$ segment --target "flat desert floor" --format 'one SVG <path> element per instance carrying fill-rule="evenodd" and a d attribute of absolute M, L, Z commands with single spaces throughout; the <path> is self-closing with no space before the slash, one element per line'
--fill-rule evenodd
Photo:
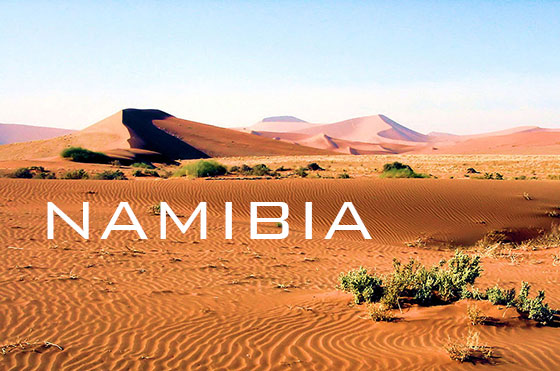
<path fill-rule="evenodd" d="M 451 339 L 463 339 L 472 327 L 466 318 L 467 301 L 432 307 L 410 306 L 395 314 L 401 319 L 393 323 L 374 322 L 367 318 L 365 305 L 353 305 L 352 296 L 336 289 L 339 272 L 362 266 L 383 273 L 390 271 L 393 257 L 405 260 L 413 257 L 428 265 L 451 256 L 457 246 L 468 250 L 489 231 L 506 228 L 528 234 L 551 229 L 557 219 L 546 214 L 560 206 L 560 182 L 547 180 L 505 181 L 444 179 L 298 179 L 215 181 L 178 179 L 129 181 L 0 179 L 0 344 L 14 344 L 22 340 L 51 342 L 60 345 L 36 352 L 14 351 L 0 357 L 0 369 L 106 370 L 235 369 L 289 369 L 322 370 L 345 369 L 555 369 L 560 362 L 560 328 L 542 327 L 520 318 L 515 310 L 478 302 L 486 313 L 500 320 L 499 326 L 477 326 L 482 341 L 495 349 L 493 364 L 458 363 L 449 358 L 442 346 Z M 551 308 L 560 309 L 560 287 L 559 248 L 518 251 L 514 258 L 482 257 L 484 272 L 476 284 L 482 288 L 497 284 L 518 288 L 522 280 L 546 291 Z M 250 201 L 284 201 L 290 205 L 290 236 L 283 240 L 251 240 L 249 233 L 249 205 Z M 208 239 L 199 239 L 198 220 L 184 236 L 171 223 L 167 241 L 159 240 L 159 217 L 148 212 L 150 206 L 165 200 L 184 221 L 200 201 L 208 202 Z M 46 238 L 47 204 L 50 200 L 75 220 L 81 221 L 82 202 L 90 201 L 91 237 L 86 241 L 57 218 L 54 241 Z M 141 241 L 133 231 L 114 231 L 106 241 L 99 238 L 120 200 L 129 202 L 150 239 Z M 332 240 L 323 239 L 343 202 L 352 201 L 373 238 L 365 241 L 357 231 L 336 232 Z M 224 202 L 233 200 L 233 240 L 224 240 Z M 304 202 L 313 201 L 313 240 L 304 240 Z M 278 226 L 262 226 L 262 232 L 277 233 Z M 534 172 L 549 171 L 535 165 Z M 433 243 L 407 243 L 421 240 Z"/>

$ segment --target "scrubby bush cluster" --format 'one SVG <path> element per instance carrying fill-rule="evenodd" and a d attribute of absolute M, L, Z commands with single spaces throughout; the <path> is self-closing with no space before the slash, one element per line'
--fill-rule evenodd
<path fill-rule="evenodd" d="M 542 324 L 549 324 L 553 319 L 555 312 L 544 302 L 545 292 L 541 290 L 535 298 L 529 298 L 529 285 L 523 281 L 520 293 L 516 298 L 514 289 L 504 290 L 497 286 L 490 287 L 484 293 L 472 287 L 482 271 L 480 264 L 480 257 L 475 255 L 470 256 L 457 250 L 453 257 L 447 261 L 443 260 L 438 264 L 428 268 L 414 259 L 405 264 L 396 259 L 393 260 L 393 272 L 383 275 L 370 274 L 362 267 L 339 275 L 339 289 L 353 294 L 355 303 L 360 304 L 364 302 L 372 303 L 379 302 L 390 308 L 400 308 L 404 302 L 426 306 L 449 303 L 463 299 L 488 300 L 494 304 L 511 306 L 516 308 L 520 314 L 538 322 Z"/>
<path fill-rule="evenodd" d="M 124 173 L 119 170 L 113 171 L 107 170 L 100 173 L 95 174 L 94 178 L 100 180 L 125 180 L 127 179 Z"/>
<path fill-rule="evenodd" d="M 229 171 L 231 173 L 235 173 L 244 175 L 249 176 L 251 175 L 256 176 L 270 176 L 275 174 L 267 165 L 263 164 L 258 164 L 252 167 L 245 164 L 244 163 L 241 167 L 237 166 L 232 166 Z"/>
<path fill-rule="evenodd" d="M 223 175 L 227 174 L 227 170 L 225 166 L 213 160 L 200 160 L 183 166 L 178 170 L 174 174 L 174 176 L 189 176 L 197 178 L 200 177 L 211 177 Z"/>
<path fill-rule="evenodd" d="M 146 169 L 143 171 L 140 169 L 136 169 L 132 172 L 132 176 L 137 177 L 160 177 L 159 173 L 158 172 L 154 170 Z"/>
<path fill-rule="evenodd" d="M 79 170 L 74 170 L 66 172 L 63 176 L 63 179 L 87 179 L 89 178 L 89 174 L 83 169 L 77 169 Z"/>
<path fill-rule="evenodd" d="M 48 170 L 41 166 L 33 166 L 27 167 L 19 168 L 13 172 L 10 176 L 13 178 L 32 179 L 55 179 L 56 175 L 52 172 Z"/>
<path fill-rule="evenodd" d="M 155 169 L 155 167 L 153 164 L 144 162 L 137 162 L 132 164 L 131 163 L 131 167 L 139 168 L 150 169 Z"/>
<path fill-rule="evenodd" d="M 383 166 L 383 170 L 381 176 L 383 178 L 427 178 L 430 176 L 426 174 L 417 173 L 408 165 L 397 162 L 388 163 Z"/>
<path fill-rule="evenodd" d="M 109 163 L 111 158 L 103 153 L 93 151 L 80 147 L 69 147 L 64 149 L 61 153 L 61 157 L 70 159 L 71 161 L 87 163 Z"/>

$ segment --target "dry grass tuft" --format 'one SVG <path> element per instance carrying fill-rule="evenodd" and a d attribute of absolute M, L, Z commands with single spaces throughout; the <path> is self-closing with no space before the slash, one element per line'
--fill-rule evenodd
<path fill-rule="evenodd" d="M 481 344 L 479 338 L 480 332 L 470 331 L 465 341 L 455 340 L 454 341 L 450 339 L 448 343 L 444 345 L 444 348 L 447 352 L 452 360 L 458 361 L 462 363 L 465 362 L 471 362 L 476 363 L 477 361 L 484 362 L 489 362 L 493 357 L 493 349 L 485 344 Z"/>
<path fill-rule="evenodd" d="M 376 322 L 382 321 L 387 322 L 391 322 L 397 319 L 394 315 L 392 311 L 384 304 L 370 304 L 368 307 L 368 314 L 371 319 Z"/>
<path fill-rule="evenodd" d="M 10 353 L 18 351 L 25 352 L 40 352 L 51 347 L 55 347 L 62 351 L 65 350 L 61 346 L 51 342 L 45 341 L 38 341 L 18 340 L 17 342 L 1 345 L 0 346 L 0 354 L 4 355 L 4 356 Z"/>
<path fill-rule="evenodd" d="M 483 313 L 481 309 L 475 304 L 469 304 L 467 307 L 467 316 L 470 322 L 473 326 L 480 325 L 484 324 L 487 320 L 488 319 Z"/>

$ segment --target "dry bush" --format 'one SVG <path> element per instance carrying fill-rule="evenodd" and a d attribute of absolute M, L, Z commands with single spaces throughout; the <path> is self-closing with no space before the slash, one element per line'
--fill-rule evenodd
<path fill-rule="evenodd" d="M 474 363 L 478 361 L 487 362 L 491 360 L 493 356 L 493 352 L 492 348 L 484 344 L 481 344 L 479 339 L 480 333 L 475 331 L 470 331 L 464 342 L 460 340 L 451 340 L 450 338 L 448 343 L 444 345 L 444 348 L 447 352 L 452 360 L 463 362 L 472 362 Z"/>
<path fill-rule="evenodd" d="M 382 321 L 387 322 L 391 322 L 397 320 L 393 313 L 386 305 L 382 304 L 370 304 L 368 307 L 368 315 L 373 321 L 377 322 Z"/>
<path fill-rule="evenodd" d="M 0 345 L 0 354 L 6 355 L 12 352 L 18 351 L 25 352 L 39 352 L 43 350 L 51 347 L 55 347 L 62 351 L 64 349 L 60 346 L 56 344 L 46 341 L 37 341 L 19 340 L 15 342 L 7 344 Z"/>
<path fill-rule="evenodd" d="M 481 325 L 485 323 L 487 321 L 487 317 L 483 314 L 482 310 L 475 304 L 469 304 L 467 307 L 467 316 L 470 322 L 473 326 L 477 325 Z"/>

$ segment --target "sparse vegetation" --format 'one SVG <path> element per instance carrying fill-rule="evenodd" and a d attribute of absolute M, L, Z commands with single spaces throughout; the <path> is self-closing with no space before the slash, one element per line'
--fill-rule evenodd
<path fill-rule="evenodd" d="M 18 351 L 25 352 L 39 352 L 44 349 L 52 347 L 58 348 L 62 352 L 64 348 L 54 343 L 47 341 L 38 341 L 18 340 L 17 342 L 0 345 L 0 354 L 4 355 L 4 356 L 10 353 Z"/>
<path fill-rule="evenodd" d="M 153 214 L 154 215 L 160 215 L 161 211 L 161 205 L 159 204 L 154 204 L 148 208 L 149 213 Z"/>
<path fill-rule="evenodd" d="M 137 162 L 132 164 L 131 163 L 131 167 L 147 169 L 155 169 L 155 165 L 154 167 L 151 163 L 141 162 Z"/>
<path fill-rule="evenodd" d="M 125 180 L 127 179 L 124 173 L 119 170 L 112 171 L 108 170 L 95 174 L 94 178 L 100 180 Z"/>
<path fill-rule="evenodd" d="M 308 176 L 308 173 L 307 173 L 305 168 L 304 167 L 300 167 L 294 170 L 294 174 L 302 178 L 304 178 Z"/>
<path fill-rule="evenodd" d="M 426 174 L 417 173 L 408 165 L 397 162 L 387 163 L 383 166 L 383 170 L 380 176 L 382 178 L 427 178 L 430 176 Z"/>
<path fill-rule="evenodd" d="M 69 147 L 64 149 L 61 153 L 61 157 L 70 159 L 71 161 L 87 163 L 108 163 L 111 161 L 110 157 L 104 154 L 104 153 L 92 151 L 81 147 Z"/>
<path fill-rule="evenodd" d="M 373 321 L 378 322 L 380 321 L 389 322 L 396 320 L 396 318 L 391 310 L 383 304 L 377 303 L 375 304 L 370 304 L 368 307 L 368 315 Z"/>
<path fill-rule="evenodd" d="M 349 179 L 350 177 L 350 175 L 348 173 L 344 172 L 342 174 L 341 172 L 338 176 L 338 178 L 343 179 Z"/>
<path fill-rule="evenodd" d="M 89 174 L 83 169 L 77 169 L 79 170 L 74 170 L 68 171 L 63 175 L 63 179 L 87 179 L 89 178 Z"/>
<path fill-rule="evenodd" d="M 493 351 L 491 347 L 480 343 L 480 333 L 470 330 L 464 342 L 460 340 L 451 340 L 450 338 L 448 343 L 444 345 L 444 348 L 447 352 L 452 360 L 458 361 L 462 363 L 465 362 L 472 362 L 474 363 L 478 361 L 487 362 L 491 360 L 493 356 Z"/>
<path fill-rule="evenodd" d="M 541 324 L 548 324 L 553 321 L 554 313 L 544 301 L 545 295 L 544 291 L 539 291 L 538 295 L 532 299 L 528 298 L 530 285 L 524 282 L 519 296 L 515 299 L 515 289 L 505 290 L 496 286 L 489 288 L 484 293 L 472 287 L 482 271 L 480 264 L 480 257 L 476 255 L 470 256 L 457 250 L 453 257 L 447 262 L 443 260 L 429 269 L 412 258 L 407 264 L 402 264 L 398 259 L 393 259 L 393 271 L 384 275 L 369 274 L 366 269 L 362 267 L 340 275 L 338 288 L 353 295 L 355 304 L 380 302 L 388 308 L 401 308 L 401 303 L 417 304 L 427 306 L 436 304 L 449 303 L 462 299 L 489 300 L 494 304 L 511 306 L 516 308 L 520 314 Z"/>
<path fill-rule="evenodd" d="M 227 173 L 227 170 L 225 166 L 213 160 L 200 160 L 195 162 L 188 164 L 182 167 L 174 173 L 174 176 L 186 176 L 186 175 L 197 178 L 200 177 L 211 177 L 223 175 Z"/>
<path fill-rule="evenodd" d="M 323 171 L 325 170 L 316 163 L 314 162 L 310 163 L 306 166 L 306 168 L 307 170 L 312 171 Z"/>
<path fill-rule="evenodd" d="M 467 317 L 472 325 L 474 326 L 483 324 L 486 322 L 487 318 L 482 312 L 478 305 L 474 304 L 469 304 L 467 307 Z"/>
<path fill-rule="evenodd" d="M 9 176 L 13 178 L 28 179 L 55 179 L 56 175 L 50 171 L 41 166 L 32 166 L 30 167 L 25 167 L 19 168 Z"/>
<path fill-rule="evenodd" d="M 158 177 L 160 176 L 158 172 L 154 170 L 145 169 L 143 172 L 141 169 L 136 169 L 132 172 L 132 176 L 137 177 Z"/>

